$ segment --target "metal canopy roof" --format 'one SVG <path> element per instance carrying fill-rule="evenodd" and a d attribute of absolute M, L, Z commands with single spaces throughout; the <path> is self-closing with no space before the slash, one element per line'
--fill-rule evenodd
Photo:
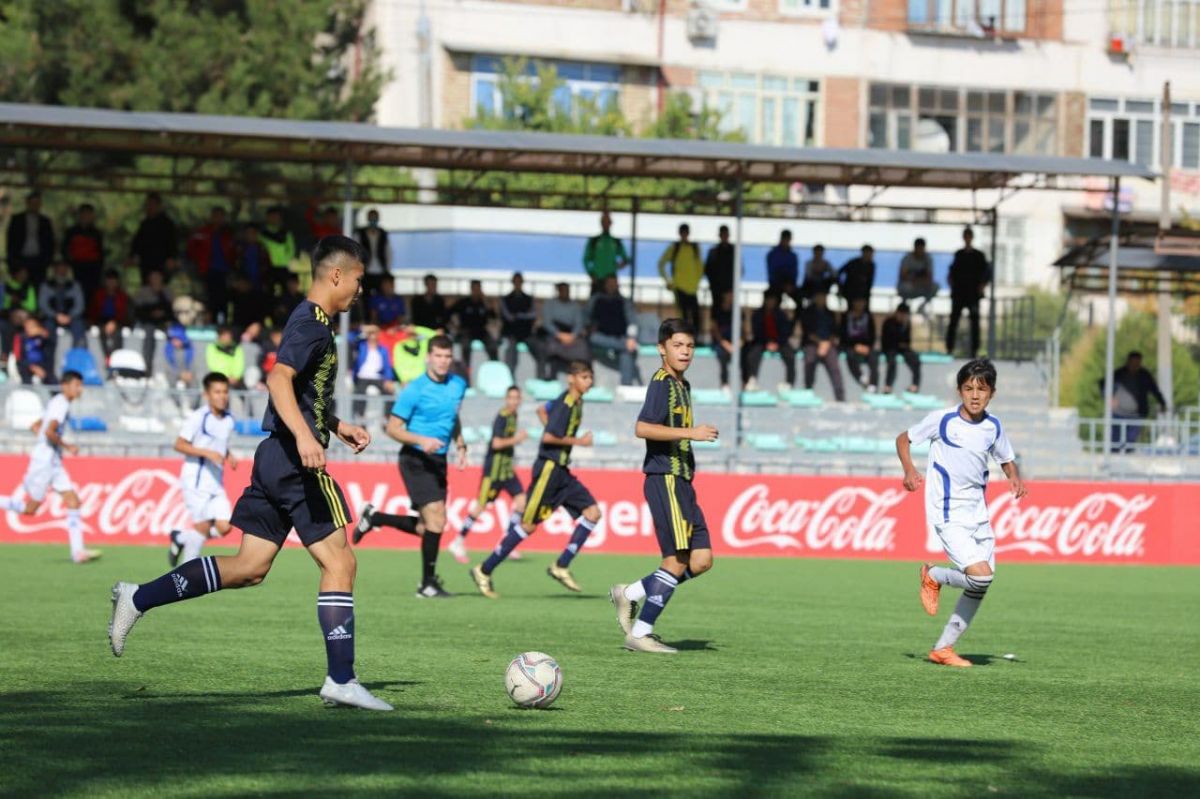
<path fill-rule="evenodd" d="M 1141 246 L 1120 241 L 1117 254 L 1117 287 L 1120 292 L 1131 294 L 1153 294 L 1163 290 L 1185 295 L 1200 295 L 1200 257 L 1195 256 L 1159 253 L 1151 246 Z M 1053 264 L 1063 270 L 1062 281 L 1073 290 L 1094 293 L 1105 293 L 1108 289 L 1108 275 L 1110 255 L 1109 241 L 1105 238 L 1072 247 Z"/>
<path fill-rule="evenodd" d="M 971 189 L 1004 188 L 1078 188 L 1077 179 L 1087 177 L 1156 179 L 1155 172 L 1127 162 L 1058 157 L 949 154 L 861 149 L 787 148 L 712 141 L 646 139 L 497 131 L 388 128 L 365 123 L 308 121 L 0 103 L 0 148 L 174 156 L 219 160 L 368 165 L 630 177 L 743 179 L 754 182 L 792 182 Z"/>

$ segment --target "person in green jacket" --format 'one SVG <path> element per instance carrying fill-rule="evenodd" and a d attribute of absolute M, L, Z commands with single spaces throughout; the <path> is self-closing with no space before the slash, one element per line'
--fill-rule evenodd
<path fill-rule="evenodd" d="M 218 330 L 217 340 L 207 345 L 205 356 L 205 367 L 207 372 L 217 372 L 225 375 L 229 380 L 230 386 L 234 388 L 244 388 L 245 360 L 245 353 L 235 337 L 232 328 L 222 325 Z"/>
<path fill-rule="evenodd" d="M 439 332 L 427 327 L 411 325 L 404 328 L 408 335 L 394 344 L 392 355 L 394 372 L 398 383 L 403 387 L 413 380 L 425 373 L 429 341 Z"/>
<path fill-rule="evenodd" d="M 607 277 L 616 275 L 619 269 L 623 268 L 629 264 L 629 259 L 622 241 L 610 234 L 611 218 L 608 212 L 604 212 L 600 220 L 602 232 L 588 239 L 584 250 L 583 261 L 585 270 L 592 280 L 592 295 L 600 292 Z"/>
<path fill-rule="evenodd" d="M 679 225 L 679 240 L 673 243 L 665 250 L 658 263 L 658 269 L 668 288 L 673 291 L 680 316 L 691 324 L 694 330 L 700 330 L 700 314 L 697 294 L 704 267 L 697 244 L 689 240 L 690 228 L 686 223 Z M 666 266 L 671 265 L 671 272 L 668 276 Z"/>

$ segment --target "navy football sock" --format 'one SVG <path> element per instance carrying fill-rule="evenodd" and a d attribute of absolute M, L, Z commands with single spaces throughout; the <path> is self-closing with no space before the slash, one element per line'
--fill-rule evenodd
<path fill-rule="evenodd" d="M 634 635 L 644 635 L 649 633 L 671 596 L 678 584 L 678 579 L 664 569 L 660 569 L 642 580 L 647 597 L 643 603 L 635 626 Z"/>
<path fill-rule="evenodd" d="M 177 568 L 150 582 L 140 585 L 133 597 L 133 603 L 137 610 L 144 613 L 150 609 L 175 602 L 193 598 L 220 590 L 222 586 L 220 576 L 215 557 L 209 556 L 188 561 Z"/>
<path fill-rule="evenodd" d="M 585 518 L 580 518 L 568 544 L 561 554 L 557 561 L 558 566 L 564 568 L 568 566 L 584 545 L 596 524 Z"/>
<path fill-rule="evenodd" d="M 509 556 L 509 554 L 528 536 L 518 523 L 512 522 L 501 542 L 496 547 L 491 555 L 486 559 L 481 568 L 484 574 L 490 575 L 495 568 Z"/>
<path fill-rule="evenodd" d="M 392 527 L 406 533 L 415 535 L 419 535 L 417 528 L 419 517 L 408 515 L 389 514 L 376 511 L 371 514 L 370 519 L 372 526 L 383 526 Z"/>
<path fill-rule="evenodd" d="M 436 566 L 442 533 L 425 532 L 422 537 L 421 547 L 422 561 L 422 586 L 429 585 L 436 573 Z"/>
<path fill-rule="evenodd" d="M 353 666 L 354 660 L 354 607 L 352 594 L 348 592 L 323 591 L 318 594 L 317 609 L 319 622 L 324 636 L 327 653 L 328 675 L 335 683 L 344 684 L 355 677 Z"/>
<path fill-rule="evenodd" d="M 469 514 L 464 520 L 459 532 L 459 536 L 465 538 L 471 531 L 476 521 L 477 517 Z"/>

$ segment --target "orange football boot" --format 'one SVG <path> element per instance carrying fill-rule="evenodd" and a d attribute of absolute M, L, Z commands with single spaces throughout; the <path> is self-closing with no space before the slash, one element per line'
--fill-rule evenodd
<path fill-rule="evenodd" d="M 973 666 L 971 662 L 961 657 L 954 652 L 953 648 L 948 646 L 941 649 L 933 650 L 929 653 L 928 660 L 932 663 L 960 668 L 965 668 Z"/>
<path fill-rule="evenodd" d="M 920 598 L 925 611 L 932 616 L 937 614 L 940 591 L 940 585 L 928 575 L 932 564 L 925 563 L 920 570 Z"/>

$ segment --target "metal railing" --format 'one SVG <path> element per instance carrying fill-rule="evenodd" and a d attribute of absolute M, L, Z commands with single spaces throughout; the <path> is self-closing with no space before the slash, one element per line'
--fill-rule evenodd
<path fill-rule="evenodd" d="M 1178 414 L 1151 419 L 1133 418 L 1113 418 L 1112 423 L 1110 452 L 1115 453 L 1200 459 L 1200 408 L 1189 408 Z M 1084 418 L 1079 420 L 1080 435 L 1085 453 L 1100 454 L 1104 453 L 1105 423 L 1104 418 Z"/>

